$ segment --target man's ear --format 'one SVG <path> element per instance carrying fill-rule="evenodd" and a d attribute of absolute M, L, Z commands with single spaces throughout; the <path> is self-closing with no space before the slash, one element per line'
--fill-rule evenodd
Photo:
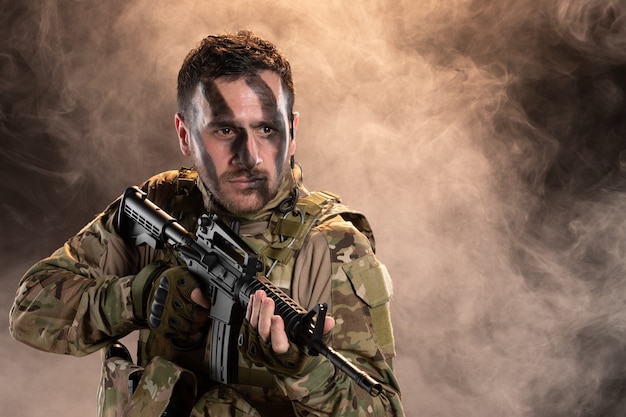
<path fill-rule="evenodd" d="M 180 113 L 175 113 L 175 127 L 179 141 L 179 146 L 182 154 L 188 157 L 191 156 L 191 151 L 190 142 L 191 138 L 187 127 L 185 123 L 183 115 Z"/>

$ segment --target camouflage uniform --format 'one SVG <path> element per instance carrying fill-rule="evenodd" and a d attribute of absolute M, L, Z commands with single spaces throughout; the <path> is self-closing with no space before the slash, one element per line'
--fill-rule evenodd
<path fill-rule="evenodd" d="M 276 207 L 289 196 L 295 184 L 294 179 L 287 175 L 276 197 L 256 214 L 238 218 L 242 238 L 259 253 L 271 281 L 308 309 L 319 303 L 328 302 L 330 314 L 337 320 L 328 344 L 384 385 L 381 396 L 372 397 L 321 356 L 308 358 L 304 368 L 294 373 L 260 367 L 241 354 L 239 384 L 221 385 L 208 380 L 205 373 L 210 350 L 207 343 L 192 351 L 175 350 L 168 341 L 160 340 L 133 316 L 131 285 L 134 276 L 145 266 L 160 260 L 177 263 L 176 253 L 170 248 L 155 250 L 145 245 L 132 247 L 119 236 L 115 227 L 119 199 L 49 257 L 35 264 L 22 279 L 11 313 L 10 331 L 15 339 L 41 350 L 78 356 L 92 353 L 135 330 L 140 330 L 137 365 L 109 362 L 110 369 L 145 369 L 138 391 L 149 392 L 155 402 L 162 398 L 155 389 L 173 391 L 172 382 L 185 375 L 186 393 L 193 392 L 193 416 L 326 415 L 357 416 L 366 415 L 403 416 L 399 387 L 393 372 L 394 343 L 389 312 L 391 284 L 385 268 L 374 255 L 373 236 L 366 218 L 343 205 L 331 193 L 309 193 L 300 185 L 299 216 L 280 214 Z M 180 221 L 188 230 L 195 231 L 199 215 L 208 211 L 216 212 L 227 222 L 234 220 L 216 208 L 193 170 L 182 169 L 156 175 L 141 186 L 151 200 Z M 103 404 L 104 408 L 117 408 L 116 412 L 101 415 L 160 415 L 151 404 L 139 404 L 122 393 L 116 404 Z M 120 382 L 113 380 L 105 365 L 103 379 L 109 390 L 119 391 Z M 158 386 L 150 378 L 155 375 L 167 381 Z"/>

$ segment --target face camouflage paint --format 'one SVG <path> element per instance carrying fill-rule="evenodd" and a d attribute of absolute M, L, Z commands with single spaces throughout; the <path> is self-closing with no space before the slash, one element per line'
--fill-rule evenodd
<path fill-rule="evenodd" d="M 285 114 L 282 113 L 274 93 L 267 83 L 259 75 L 246 77 L 246 83 L 256 94 L 260 101 L 263 113 L 263 117 L 271 126 L 275 131 L 274 140 L 278 141 L 279 149 L 279 155 L 284 155 L 287 143 L 283 140 L 286 134 L 285 119 Z M 277 173 L 281 171 L 283 167 L 285 158 L 276 158 L 276 167 Z"/>
<path fill-rule="evenodd" d="M 192 139 L 195 148 L 194 159 L 203 182 L 219 203 L 229 210 L 238 213 L 257 210 L 275 196 L 284 177 L 288 172 L 288 151 L 291 143 L 287 130 L 287 108 L 280 78 L 271 72 L 240 78 L 222 78 L 201 82 L 194 103 L 195 108 Z"/>

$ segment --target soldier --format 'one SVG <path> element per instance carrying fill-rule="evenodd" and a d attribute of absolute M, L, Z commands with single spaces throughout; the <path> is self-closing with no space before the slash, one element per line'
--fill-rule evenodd
<path fill-rule="evenodd" d="M 252 296 L 240 331 L 238 384 L 220 384 L 206 377 L 211 345 L 207 340 L 209 302 L 193 275 L 181 264 L 171 246 L 160 249 L 132 245 L 120 235 L 116 220 L 120 202 L 119 198 L 53 254 L 35 264 L 23 277 L 10 316 L 10 332 L 15 339 L 43 351 L 81 356 L 105 348 L 99 413 L 103 416 L 135 415 L 250 416 L 322 415 L 327 416 L 403 416 L 399 387 L 392 368 L 395 349 L 389 310 L 392 283 L 383 264 L 375 257 L 373 233 L 364 215 L 345 206 L 335 194 L 307 191 L 302 182 L 301 170 L 294 160 L 299 113 L 293 112 L 294 88 L 289 63 L 274 45 L 245 30 L 233 35 L 209 36 L 187 55 L 178 75 L 178 108 L 174 121 L 181 152 L 192 160 L 194 168 L 160 173 L 140 185 L 150 199 L 193 232 L 202 213 L 214 213 L 229 224 L 237 223 L 241 238 L 257 252 L 266 269 L 259 271 L 308 310 L 319 303 L 327 303 L 331 314 L 324 323 L 325 342 L 384 385 L 381 396 L 370 395 L 322 356 L 306 356 L 287 338 L 282 318 L 274 313 L 274 301 L 259 290 Z M 132 364 L 127 350 L 114 342 L 137 329 L 139 333 L 137 364 Z M 147 320 L 159 285 L 166 284 L 164 309 L 158 313 L 159 326 Z M 129 390 L 129 380 L 137 383 Z M 292 215 L 297 221 L 285 222 Z"/>

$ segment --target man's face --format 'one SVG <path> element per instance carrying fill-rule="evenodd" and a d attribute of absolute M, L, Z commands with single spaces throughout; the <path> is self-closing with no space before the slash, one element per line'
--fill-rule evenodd
<path fill-rule="evenodd" d="M 287 92 L 283 90 L 280 77 L 272 71 L 265 71 L 257 75 L 234 79 L 222 77 L 198 85 L 192 103 L 192 120 L 183 120 L 181 115 L 177 113 L 175 122 L 181 150 L 184 155 L 191 157 L 201 179 L 219 203 L 232 213 L 245 214 L 257 211 L 275 196 L 283 178 L 289 171 L 288 160 L 295 150 L 295 139 L 290 138 L 289 129 L 290 124 L 287 106 Z M 294 114 L 294 132 L 297 125 L 298 115 Z"/>

